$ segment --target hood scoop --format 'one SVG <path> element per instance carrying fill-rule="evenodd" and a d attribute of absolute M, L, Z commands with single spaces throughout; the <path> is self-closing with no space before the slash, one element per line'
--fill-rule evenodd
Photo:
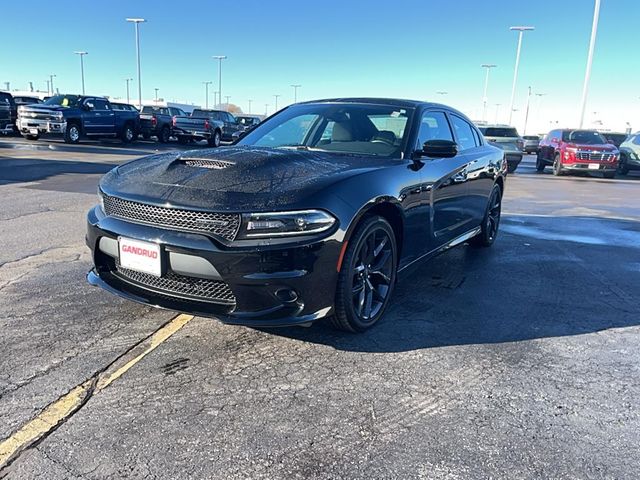
<path fill-rule="evenodd" d="M 215 159 L 210 159 L 194 157 L 179 157 L 172 163 L 187 165 L 187 166 L 219 170 L 228 168 L 229 167 L 235 165 L 235 162 L 228 161 Z"/>

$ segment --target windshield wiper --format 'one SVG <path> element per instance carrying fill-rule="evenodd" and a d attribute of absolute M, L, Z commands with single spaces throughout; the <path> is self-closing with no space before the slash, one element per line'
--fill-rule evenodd
<path fill-rule="evenodd" d="M 285 145 L 281 145 L 276 148 L 289 148 L 294 149 L 308 151 L 312 148 L 308 146 L 303 144 L 287 144 Z"/>

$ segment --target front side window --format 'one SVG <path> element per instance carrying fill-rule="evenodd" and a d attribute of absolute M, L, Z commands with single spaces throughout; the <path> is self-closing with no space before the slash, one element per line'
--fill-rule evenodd
<path fill-rule="evenodd" d="M 281 148 L 297 148 L 330 152 L 393 157 L 400 157 L 402 146 L 408 131 L 408 122 L 412 109 L 389 105 L 360 104 L 356 103 L 322 103 L 298 105 L 287 108 L 259 125 L 237 144 Z"/>
<path fill-rule="evenodd" d="M 417 150 L 421 150 L 424 143 L 430 140 L 444 140 L 453 141 L 453 138 L 449 124 L 444 113 L 437 111 L 424 112 L 421 120 L 416 148 Z"/>
<path fill-rule="evenodd" d="M 109 106 L 105 100 L 97 99 L 95 99 L 93 103 L 94 105 L 94 110 L 102 111 L 109 110 Z"/>
<path fill-rule="evenodd" d="M 473 129 L 470 124 L 461 118 L 456 115 L 451 115 L 452 124 L 458 144 L 460 148 L 460 152 L 461 151 L 477 147 L 473 131 Z"/>

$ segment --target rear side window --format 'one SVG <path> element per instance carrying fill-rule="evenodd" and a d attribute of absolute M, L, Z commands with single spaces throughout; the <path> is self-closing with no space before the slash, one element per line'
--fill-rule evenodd
<path fill-rule="evenodd" d="M 0 92 L 0 104 L 7 105 L 11 105 L 10 98 L 7 94 L 1 94 Z"/>
<path fill-rule="evenodd" d="M 453 137 L 448 122 L 444 113 L 437 111 L 429 111 L 424 113 L 421 120 L 416 149 L 420 150 L 425 142 L 432 140 L 446 140 L 453 141 Z"/>
<path fill-rule="evenodd" d="M 457 140 L 459 146 L 461 151 L 477 147 L 473 129 L 470 124 L 461 118 L 456 115 L 451 115 L 452 124 Z"/>
<path fill-rule="evenodd" d="M 483 130 L 484 136 L 495 137 L 519 137 L 517 130 L 515 128 L 503 127 L 488 127 Z"/>

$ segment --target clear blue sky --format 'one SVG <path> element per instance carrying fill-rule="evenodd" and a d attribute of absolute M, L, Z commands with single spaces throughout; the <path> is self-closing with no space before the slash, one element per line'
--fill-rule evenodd
<path fill-rule="evenodd" d="M 302 84 L 298 98 L 307 99 L 347 95 L 384 96 L 442 100 L 476 118 L 480 116 L 483 79 L 482 62 L 499 64 L 491 73 L 488 120 L 493 120 L 496 103 L 502 103 L 500 121 L 506 121 L 515 56 L 517 34 L 507 28 L 512 25 L 534 25 L 537 30 L 525 34 L 516 101 L 516 125 L 525 106 L 527 85 L 544 94 L 539 111 L 535 101 L 531 103 L 537 130 L 544 130 L 550 119 L 576 123 L 593 11 L 593 0 L 483 0 L 397 0 L 393 2 L 372 0 L 274 1 L 243 0 L 238 2 L 152 1 L 67 2 L 31 0 L 28 10 L 23 1 L 3 4 L 3 17 L 16 19 L 3 24 L 3 38 L 11 40 L 0 58 L 0 82 L 11 81 L 11 88 L 26 88 L 29 80 L 44 91 L 49 73 L 56 73 L 56 86 L 67 93 L 80 91 L 80 62 L 73 50 L 86 50 L 85 69 L 87 92 L 118 97 L 125 96 L 125 77 L 135 77 L 134 25 L 125 22 L 125 17 L 145 17 L 149 22 L 141 26 L 143 97 L 152 99 L 157 86 L 160 97 L 204 104 L 204 80 L 217 80 L 217 66 L 211 55 L 223 54 L 229 57 L 223 64 L 223 94 L 246 110 L 248 98 L 253 99 L 253 112 L 264 112 L 264 103 L 274 104 L 273 94 L 281 94 L 280 106 L 293 101 L 292 83 Z M 587 119 L 604 118 L 606 123 L 631 121 L 635 129 L 640 128 L 640 34 L 640 2 L 636 0 L 602 0 Z M 450 92 L 443 98 L 434 93 L 440 90 Z"/>

